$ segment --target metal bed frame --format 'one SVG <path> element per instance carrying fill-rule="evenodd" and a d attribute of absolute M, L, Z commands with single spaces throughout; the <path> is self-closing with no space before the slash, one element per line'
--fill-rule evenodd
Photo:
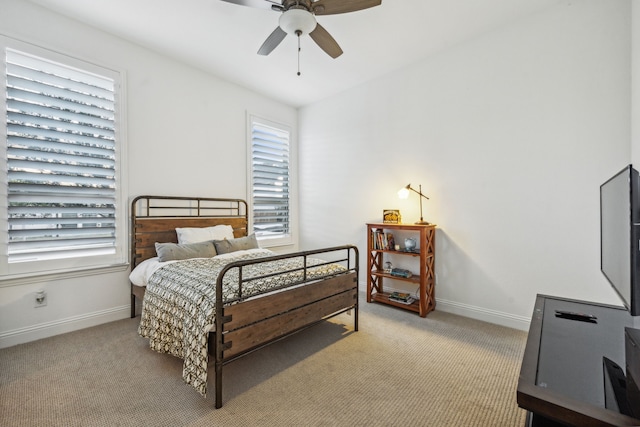
<path fill-rule="evenodd" d="M 358 289 L 359 259 L 357 246 L 344 245 L 327 248 L 292 253 L 230 263 L 221 271 L 216 281 L 216 296 L 215 331 L 209 334 L 209 353 L 215 357 L 215 407 L 219 409 L 222 405 L 222 371 L 224 365 L 240 357 L 337 315 L 353 310 L 354 331 L 358 331 Z M 248 218 L 246 201 L 238 199 L 157 196 L 137 196 L 131 203 L 131 268 L 144 260 L 155 256 L 155 242 L 177 242 L 176 227 L 204 227 L 225 224 L 233 226 L 235 238 L 248 235 Z M 302 279 L 275 292 L 245 299 L 240 293 L 240 298 L 234 301 L 223 302 L 223 283 L 226 272 L 238 268 L 240 289 L 247 281 L 269 277 L 269 274 L 247 278 L 243 276 L 243 268 L 267 262 L 296 257 L 303 257 L 302 267 L 286 272 L 302 271 Z M 324 256 L 331 258 L 327 263 L 339 263 L 345 266 L 345 272 L 320 278 L 309 278 L 307 274 L 307 257 Z M 136 298 L 143 300 L 145 289 L 131 284 L 131 318 L 136 316 Z"/>

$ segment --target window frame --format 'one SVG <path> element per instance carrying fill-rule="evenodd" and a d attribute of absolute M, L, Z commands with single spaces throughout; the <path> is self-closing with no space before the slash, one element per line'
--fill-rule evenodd
<path fill-rule="evenodd" d="M 66 276 L 76 276 L 85 272 L 104 271 L 115 267 L 119 270 L 127 266 L 128 252 L 127 160 L 126 121 L 126 75 L 124 71 L 77 58 L 45 47 L 19 40 L 0 34 L 0 53 L 2 57 L 0 68 L 0 90 L 3 94 L 0 104 L 0 133 L 2 137 L 0 175 L 5 184 L 0 189 L 0 264 L 0 285 L 8 285 L 14 283 L 23 283 L 35 278 Z M 115 130 L 115 210 L 115 241 L 114 253 L 106 255 L 86 256 L 77 256 L 48 260 L 39 260 L 9 263 L 8 254 L 8 197 L 7 168 L 8 164 L 7 153 L 7 103 L 6 94 L 7 76 L 6 49 L 10 49 L 48 61 L 62 64 L 68 67 L 110 78 L 114 80 Z"/>
<path fill-rule="evenodd" d="M 287 235 L 275 237 L 257 237 L 261 247 L 270 248 L 297 246 L 297 167 L 296 140 L 293 126 L 282 121 L 267 119 L 262 116 L 247 112 L 247 200 L 249 215 L 249 233 L 254 233 L 254 211 L 253 188 L 253 140 L 252 135 L 254 123 L 288 132 L 289 136 L 289 203 L 288 207 L 289 211 L 289 232 Z"/>

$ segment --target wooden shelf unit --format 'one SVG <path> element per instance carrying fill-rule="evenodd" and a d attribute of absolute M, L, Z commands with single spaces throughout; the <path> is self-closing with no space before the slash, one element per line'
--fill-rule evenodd
<path fill-rule="evenodd" d="M 436 226 L 432 224 L 405 224 L 367 223 L 367 256 L 368 260 L 367 281 L 367 302 L 377 302 L 390 305 L 419 313 L 420 317 L 425 317 L 431 311 L 435 309 L 435 234 Z M 419 252 L 409 252 L 374 248 L 374 236 L 377 230 L 381 230 L 386 233 L 395 230 L 406 232 L 416 233 Z M 389 298 L 390 293 L 384 291 L 383 281 L 389 279 L 413 283 L 419 286 L 419 298 L 411 304 L 404 304 L 394 301 Z M 419 272 L 412 271 L 412 277 L 406 278 L 392 275 L 384 271 L 384 256 L 391 254 L 417 258 L 419 265 Z M 402 242 L 396 240 L 397 244 Z"/>

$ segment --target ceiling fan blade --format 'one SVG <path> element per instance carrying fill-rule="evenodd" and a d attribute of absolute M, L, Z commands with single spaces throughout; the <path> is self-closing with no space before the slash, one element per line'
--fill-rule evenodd
<path fill-rule="evenodd" d="M 257 53 L 261 55 L 268 55 L 280 44 L 287 34 L 287 33 L 278 26 L 268 37 L 265 41 L 260 48 Z"/>
<path fill-rule="evenodd" d="M 282 4 L 280 1 L 270 0 L 221 0 L 229 3 L 251 7 L 257 8 L 261 9 L 272 10 L 272 6 L 275 6 L 277 10 L 282 10 Z"/>
<path fill-rule="evenodd" d="M 343 51 L 333 37 L 318 23 L 313 31 L 308 34 L 316 43 L 323 50 L 334 59 L 341 55 Z"/>
<path fill-rule="evenodd" d="M 325 15 L 338 14 L 352 12 L 361 10 L 381 5 L 382 0 L 318 0 L 312 3 L 312 8 L 315 15 Z"/>

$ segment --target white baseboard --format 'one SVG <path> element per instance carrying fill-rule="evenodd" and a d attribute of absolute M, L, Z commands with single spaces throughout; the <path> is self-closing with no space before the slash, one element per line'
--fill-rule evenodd
<path fill-rule="evenodd" d="M 528 331 L 530 326 L 530 317 L 519 316 L 475 306 L 460 303 L 453 301 L 449 301 L 436 298 L 436 309 L 441 311 L 459 315 L 507 327 L 524 331 Z"/>
<path fill-rule="evenodd" d="M 7 331 L 0 333 L 0 348 L 4 348 L 61 334 L 74 331 L 130 317 L 130 305 L 122 306 L 63 319 L 38 324 L 22 328 Z"/>
<path fill-rule="evenodd" d="M 39 324 L 0 333 L 0 348 L 4 348 L 61 334 L 94 326 L 130 317 L 130 305 L 125 305 L 105 310 Z M 528 331 L 530 324 L 530 318 L 506 313 L 461 303 L 436 298 L 436 309 L 442 311 L 512 328 L 524 331 Z"/>
<path fill-rule="evenodd" d="M 511 328 L 524 331 L 528 331 L 530 326 L 530 317 L 519 316 L 498 311 L 447 300 L 436 298 L 436 309 L 441 311 L 459 315 L 470 318 Z M 407 292 L 406 290 L 391 288 L 393 287 L 384 287 L 387 292 L 399 291 L 400 292 Z M 363 287 L 362 284 L 360 289 L 366 289 L 366 283 Z M 362 291 L 364 295 L 367 291 Z"/>

